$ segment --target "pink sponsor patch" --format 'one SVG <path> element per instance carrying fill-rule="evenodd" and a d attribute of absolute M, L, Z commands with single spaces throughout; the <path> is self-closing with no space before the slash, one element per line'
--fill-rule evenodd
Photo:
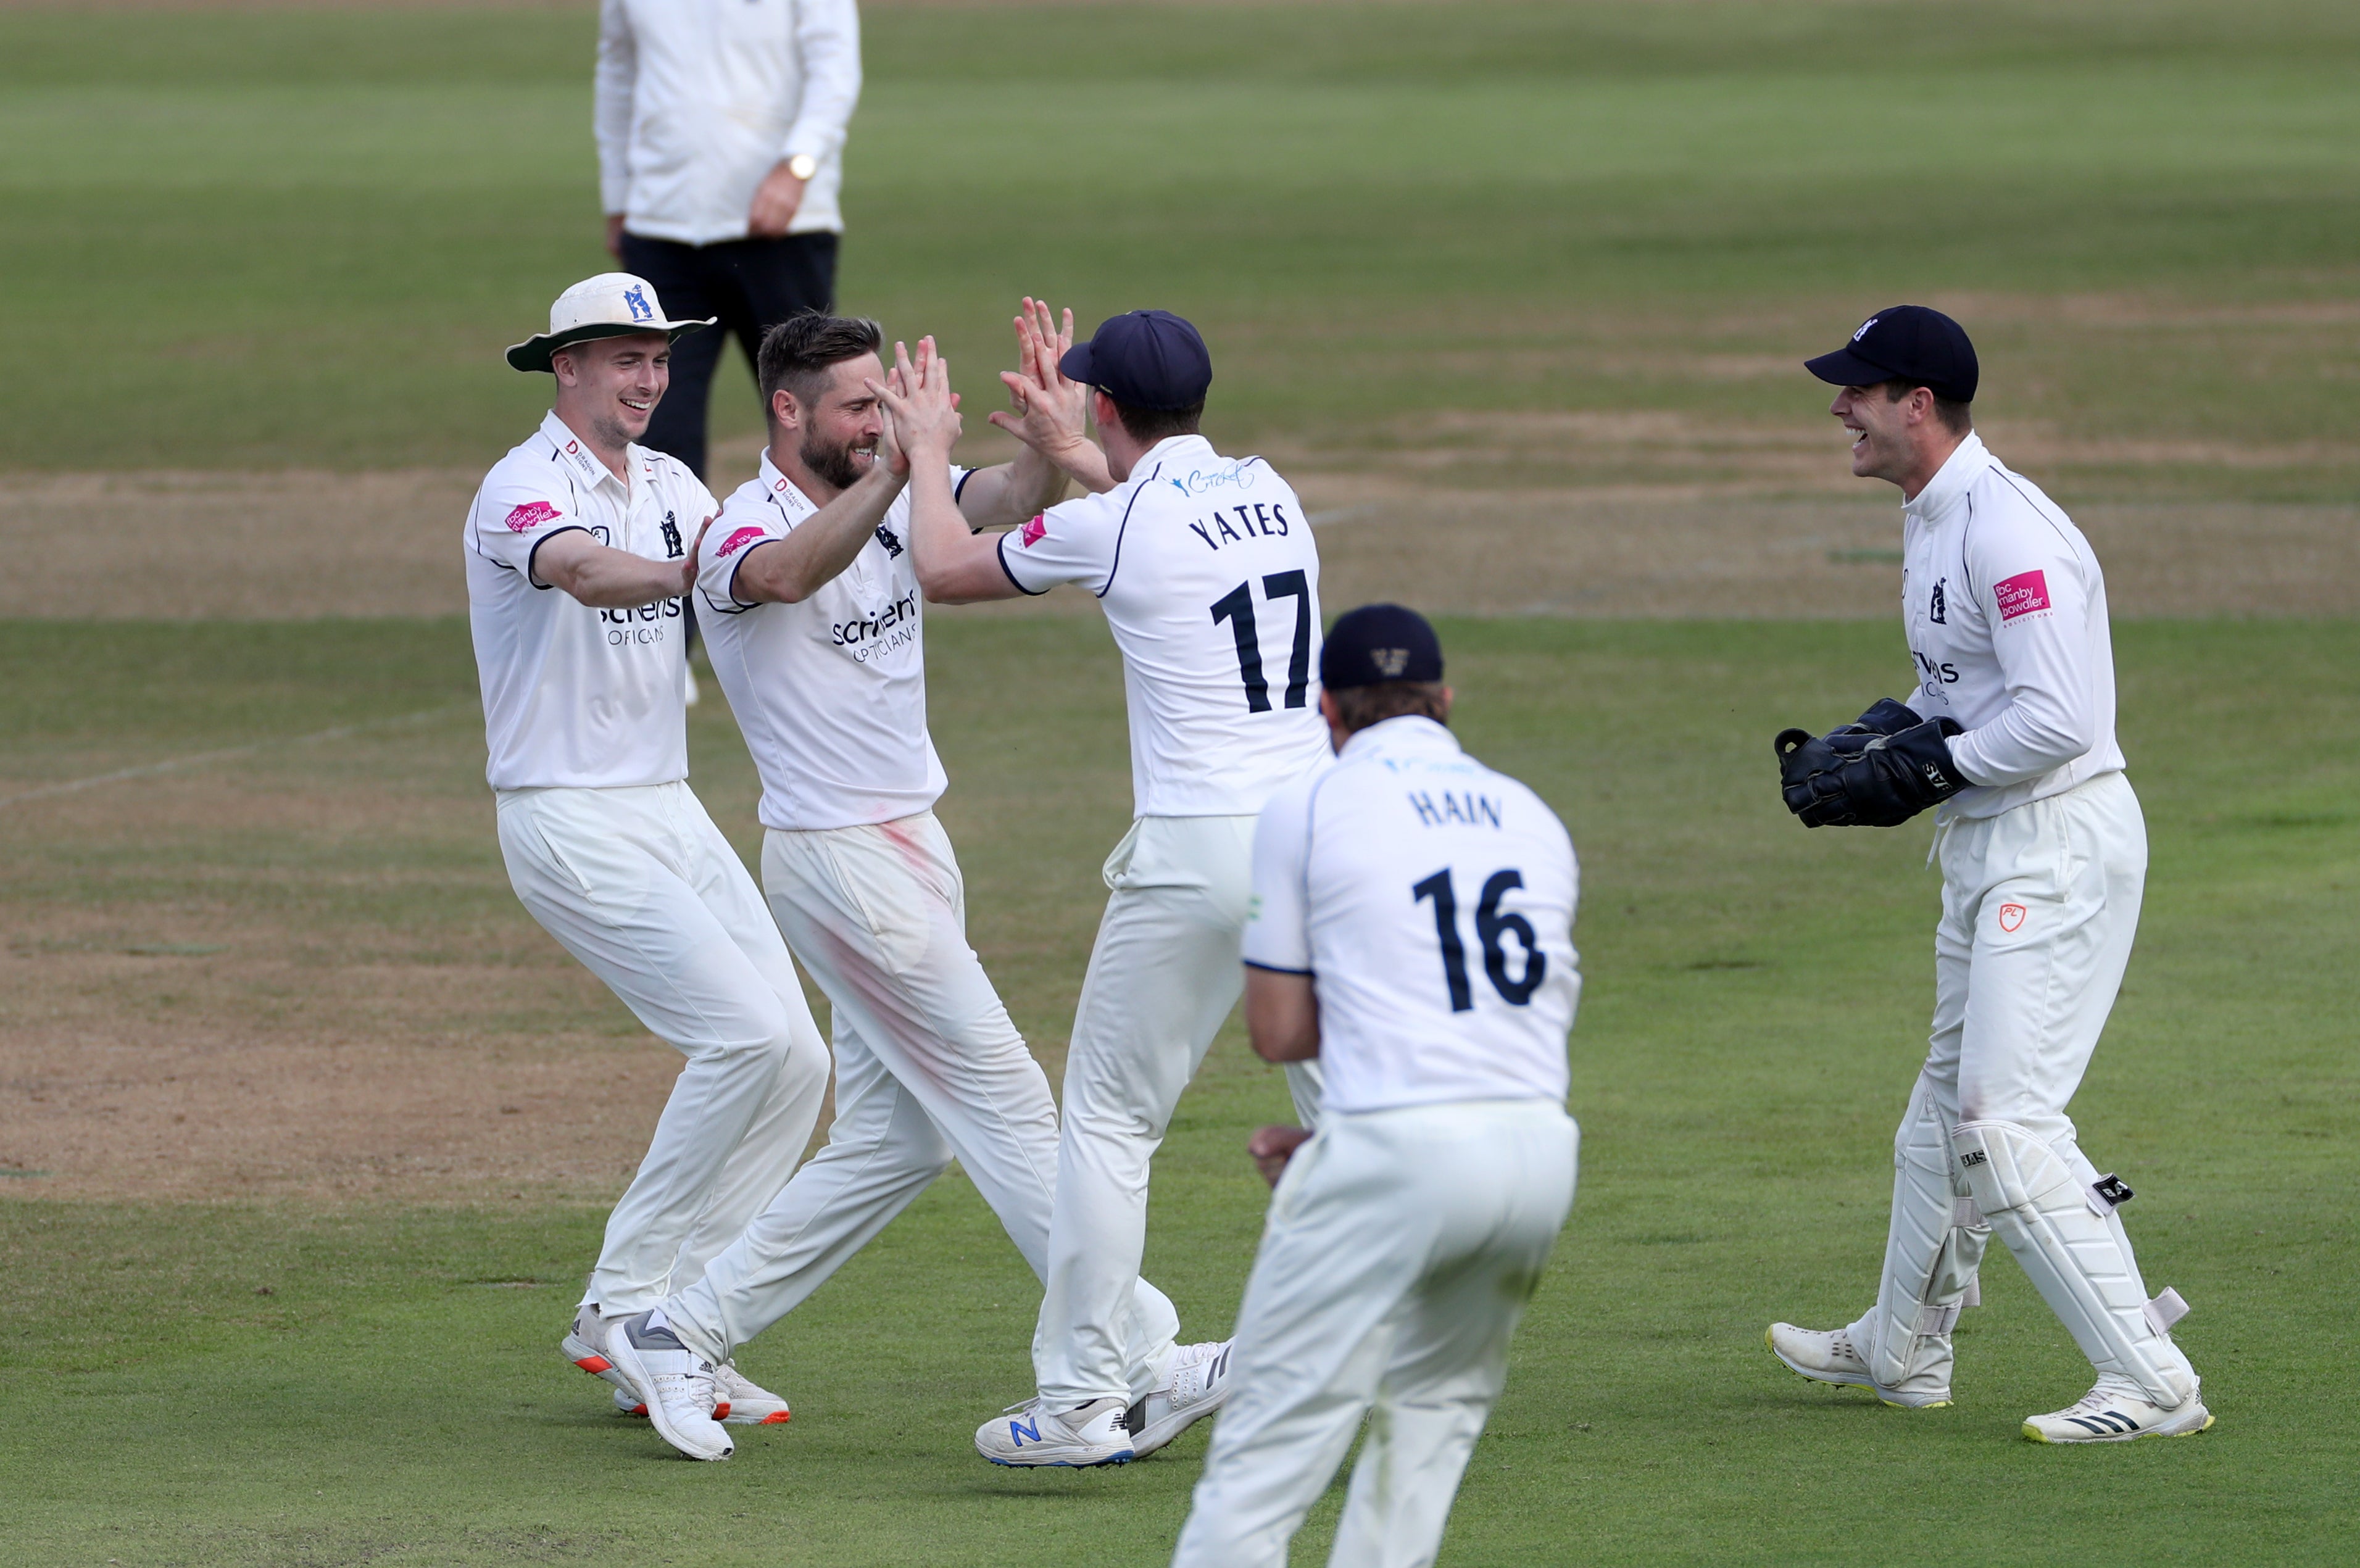
<path fill-rule="evenodd" d="M 765 530 L 759 527 L 748 526 L 739 528 L 731 533 L 719 547 L 716 552 L 716 559 L 725 559 L 748 544 L 764 537 Z"/>
<path fill-rule="evenodd" d="M 1023 526 L 1020 533 L 1021 547 L 1029 549 L 1044 537 L 1046 532 L 1044 517 L 1039 514 Z"/>
<path fill-rule="evenodd" d="M 546 502 L 534 501 L 519 505 L 505 517 L 505 524 L 510 530 L 519 532 L 529 531 L 545 523 L 558 519 L 562 515 L 557 508 Z"/>
<path fill-rule="evenodd" d="M 2035 569 L 2000 581 L 1994 587 L 1995 601 L 2003 623 L 2023 615 L 2050 609 L 2052 604 L 2046 586 L 2044 571 Z"/>

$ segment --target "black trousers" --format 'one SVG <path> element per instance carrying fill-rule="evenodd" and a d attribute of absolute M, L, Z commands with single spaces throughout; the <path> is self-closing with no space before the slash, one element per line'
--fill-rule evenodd
<path fill-rule="evenodd" d="M 642 444 L 674 456 L 704 478 L 706 465 L 708 406 L 712 378 L 728 333 L 736 335 L 751 367 L 766 329 L 795 314 L 833 310 L 839 235 L 829 232 L 724 242 L 700 246 L 627 234 L 621 241 L 623 267 L 652 283 L 663 311 L 672 319 L 719 317 L 719 327 L 686 333 L 672 347 L 669 389 L 658 405 Z"/>

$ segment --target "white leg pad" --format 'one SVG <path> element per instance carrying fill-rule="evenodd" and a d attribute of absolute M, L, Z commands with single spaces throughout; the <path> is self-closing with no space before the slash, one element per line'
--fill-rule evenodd
<path fill-rule="evenodd" d="M 1877 1307 L 1852 1327 L 1853 1337 L 1880 1388 L 1914 1394 L 1948 1394 L 1952 1360 L 1950 1340 L 1961 1308 L 1971 1303 L 1980 1261 L 1989 1233 L 1971 1203 L 1955 1196 L 1951 1153 L 1940 1116 L 1923 1089 L 1914 1097 L 1896 1141 L 1896 1180 L 1886 1256 Z"/>
<path fill-rule="evenodd" d="M 2132 1379 L 2158 1405 L 2176 1408 L 2195 1392 L 2196 1377 L 2184 1355 L 2150 1323 L 2143 1284 L 2112 1222 L 2092 1213 L 2086 1186 L 2054 1149 L 2021 1125 L 2001 1121 L 1962 1122 L 1952 1134 L 1953 1147 L 1976 1203 L 2096 1369 Z"/>

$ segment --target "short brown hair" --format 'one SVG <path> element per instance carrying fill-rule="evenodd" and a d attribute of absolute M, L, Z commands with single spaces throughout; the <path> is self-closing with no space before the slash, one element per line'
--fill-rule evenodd
<path fill-rule="evenodd" d="M 1117 417 L 1126 432 L 1137 441 L 1150 444 L 1178 435 L 1198 433 L 1206 403 L 1201 399 L 1185 408 L 1170 409 L 1149 408 L 1124 404 L 1109 391 L 1106 395 L 1114 405 Z"/>
<path fill-rule="evenodd" d="M 1356 733 L 1390 718 L 1415 714 L 1447 724 L 1446 687 L 1440 682 L 1389 681 L 1331 691 L 1340 723 L 1348 733 Z"/>
<path fill-rule="evenodd" d="M 1952 433 L 1962 435 L 1972 429 L 1972 412 L 1969 403 L 1945 398 L 1937 392 L 1934 396 L 1934 411 L 1940 423 Z M 1887 402 L 1896 402 L 1924 384 L 1903 378 L 1895 378 L 1881 384 Z"/>
<path fill-rule="evenodd" d="M 809 311 L 776 324 L 763 335 L 757 357 L 758 384 L 767 418 L 771 417 L 777 391 L 782 388 L 792 393 L 801 406 L 809 407 L 825 391 L 828 371 L 836 365 L 867 354 L 880 353 L 883 339 L 880 324 L 869 319 L 836 317 Z"/>

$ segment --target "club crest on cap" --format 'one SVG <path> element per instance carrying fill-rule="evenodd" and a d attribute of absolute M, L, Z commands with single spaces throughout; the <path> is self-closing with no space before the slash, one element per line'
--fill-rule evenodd
<path fill-rule="evenodd" d="M 1411 650 L 1404 648 L 1371 648 L 1370 655 L 1372 665 L 1387 680 L 1400 679 L 1407 665 Z"/>
<path fill-rule="evenodd" d="M 622 297 L 630 313 L 630 319 L 635 321 L 653 321 L 655 312 L 646 299 L 642 289 L 637 285 L 624 290 Z"/>
<path fill-rule="evenodd" d="M 1872 316 L 1852 333 L 1852 341 L 1858 343 L 1871 329 L 1874 327 L 1880 318 Z"/>

